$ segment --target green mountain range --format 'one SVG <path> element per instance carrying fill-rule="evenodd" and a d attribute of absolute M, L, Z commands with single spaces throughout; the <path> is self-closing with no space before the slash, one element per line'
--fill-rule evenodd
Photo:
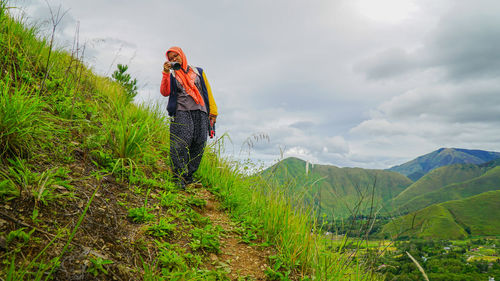
<path fill-rule="evenodd" d="M 444 203 L 436 204 L 420 210 L 395 219 L 383 227 L 382 233 L 389 236 L 425 238 L 446 239 L 459 239 L 464 238 L 469 235 L 475 236 L 484 235 L 500 235 L 500 190 L 495 190 L 482 193 L 465 199 L 449 201 Z"/>
<path fill-rule="evenodd" d="M 404 237 L 423 238 L 454 239 L 462 238 L 471 235 L 496 235 L 500 234 L 498 227 L 500 223 L 500 204 L 498 204 L 500 188 L 500 159 L 496 159 L 489 162 L 477 165 L 471 164 L 457 164 L 436 168 L 415 182 L 393 199 L 389 204 L 392 208 L 392 214 L 409 213 L 384 226 L 382 233 L 387 234 L 398 234 Z"/>
<path fill-rule="evenodd" d="M 341 168 L 329 165 L 312 165 L 298 158 L 287 158 L 262 172 L 262 176 L 277 180 L 285 189 L 302 198 L 303 204 L 312 204 L 319 210 L 321 214 L 325 214 L 329 217 L 344 218 L 352 215 L 367 214 L 373 209 L 379 210 L 384 203 L 396 196 L 412 183 L 410 179 L 396 172 L 384 170 L 353 168 Z M 306 175 L 306 164 L 308 166 Z"/>
<path fill-rule="evenodd" d="M 448 185 L 459 183 L 479 177 L 487 171 L 487 168 L 472 164 L 457 164 L 453 165 L 440 167 L 430 172 L 412 184 L 392 200 L 391 203 L 393 207 L 398 208 L 406 204 L 410 201 L 420 196 L 424 196 L 429 193 L 434 192 Z"/>
<path fill-rule="evenodd" d="M 500 158 L 500 153 L 480 150 L 472 150 L 456 148 L 441 148 L 428 154 L 421 156 L 404 164 L 392 167 L 389 170 L 398 172 L 408 177 L 414 181 L 416 181 L 432 170 L 440 167 L 455 164 L 481 164 L 495 159 Z"/>
<path fill-rule="evenodd" d="M 441 149 L 413 160 L 413 162 L 426 163 L 428 170 L 421 178 L 414 182 L 400 173 L 388 170 L 381 170 L 354 168 L 341 168 L 329 165 L 313 165 L 297 158 L 288 158 L 283 160 L 262 172 L 262 176 L 278 181 L 283 189 L 291 195 L 300 198 L 300 203 L 308 207 L 313 206 L 320 216 L 324 214 L 331 218 L 343 218 L 369 214 L 373 211 L 382 216 L 406 214 L 383 227 L 383 234 L 398 233 L 408 237 L 460 238 L 470 235 L 496 235 L 497 231 L 490 227 L 500 223 L 499 216 L 489 216 L 500 211 L 500 205 L 495 205 L 493 200 L 497 193 L 486 193 L 500 190 L 500 158 L 495 158 L 500 153 L 475 150 L 457 149 Z M 490 214 L 483 214 L 477 209 L 477 205 L 489 206 Z M 448 162 L 458 161 L 480 162 L 478 164 L 462 163 L 440 166 Z M 496 159 L 487 162 L 483 161 L 490 158 Z M 495 196 L 488 199 L 487 194 Z M 481 225 L 473 223 L 481 221 Z"/>
<path fill-rule="evenodd" d="M 415 211 L 436 203 L 446 202 L 446 201 L 466 198 L 484 192 L 492 190 L 500 190 L 500 165 L 487 171 L 483 174 L 477 177 L 457 183 L 449 184 L 434 191 L 425 193 L 419 196 L 413 198 L 400 206 L 398 209 L 401 212 Z"/>

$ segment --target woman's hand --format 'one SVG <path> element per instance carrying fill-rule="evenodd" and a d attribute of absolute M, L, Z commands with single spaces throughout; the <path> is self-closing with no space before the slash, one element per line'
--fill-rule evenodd
<path fill-rule="evenodd" d="M 215 115 L 209 115 L 209 118 L 210 124 L 215 124 L 216 122 L 217 116 Z"/>
<path fill-rule="evenodd" d="M 165 73 L 169 73 L 171 68 L 171 66 L 170 62 L 166 61 L 163 65 L 163 70 Z"/>

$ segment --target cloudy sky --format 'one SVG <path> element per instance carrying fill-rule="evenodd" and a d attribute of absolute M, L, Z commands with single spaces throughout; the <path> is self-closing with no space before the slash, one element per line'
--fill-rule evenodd
<path fill-rule="evenodd" d="M 212 86 L 220 114 L 217 125 L 217 135 L 228 134 L 232 143 L 227 142 L 226 153 L 238 157 L 248 157 L 258 162 L 271 163 L 283 156 L 296 156 L 313 162 L 346 167 L 385 168 L 402 163 L 442 147 L 454 147 L 500 151 L 500 2 L 496 0 L 314 0 L 309 1 L 285 0 L 215 0 L 209 1 L 133 0 L 47 0 L 54 10 L 68 11 L 58 29 L 57 38 L 59 47 L 70 49 L 78 21 L 80 25 L 80 40 L 87 42 L 86 63 L 101 75 L 110 75 L 117 63 L 128 64 L 132 75 L 138 79 L 141 87 L 137 102 L 166 104 L 168 98 L 160 97 L 159 88 L 165 52 L 170 46 L 182 46 L 190 64 L 203 67 Z M 29 20 L 43 25 L 50 17 L 47 2 L 38 0 L 13 0 Z"/>

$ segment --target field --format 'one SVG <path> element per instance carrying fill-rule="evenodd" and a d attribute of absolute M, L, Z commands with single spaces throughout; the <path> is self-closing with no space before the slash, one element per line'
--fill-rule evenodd
<path fill-rule="evenodd" d="M 452 281 L 457 280 L 488 280 L 489 277 L 500 278 L 500 248 L 496 246 L 500 245 L 500 237 L 480 237 L 461 240 L 420 240 L 398 241 L 394 242 L 386 240 L 360 240 L 354 239 L 346 243 L 342 237 L 336 237 L 330 243 L 336 247 L 343 245 L 359 245 L 358 255 L 366 255 L 368 260 L 372 259 L 377 272 L 383 274 L 386 280 L 422 280 L 422 274 L 415 263 L 409 258 L 408 254 L 412 255 L 423 269 L 430 280 Z"/>

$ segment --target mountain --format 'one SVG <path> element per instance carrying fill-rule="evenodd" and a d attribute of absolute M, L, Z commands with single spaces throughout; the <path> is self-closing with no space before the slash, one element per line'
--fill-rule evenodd
<path fill-rule="evenodd" d="M 373 207 L 378 209 L 386 202 L 396 196 L 412 183 L 410 179 L 396 172 L 382 170 L 355 168 L 341 168 L 330 165 L 312 165 L 298 158 L 287 158 L 262 172 L 262 176 L 278 181 L 285 190 L 291 191 L 291 195 L 301 197 L 303 203 L 310 206 L 312 204 L 320 209 L 320 213 L 332 218 L 344 218 L 354 214 L 369 214 L 371 206 L 373 193 Z M 306 165 L 310 166 L 306 175 Z"/>
<path fill-rule="evenodd" d="M 426 174 L 430 171 L 439 167 L 455 164 L 481 164 L 495 159 L 500 158 L 500 153 L 480 150 L 471 150 L 455 148 L 440 148 L 440 149 L 425 155 L 419 157 L 404 164 L 392 167 L 389 170 L 401 173 L 414 181 L 416 181 Z"/>
<path fill-rule="evenodd" d="M 475 195 L 488 191 L 495 190 L 500 190 L 500 166 L 497 166 L 480 176 L 463 182 L 447 185 L 435 191 L 426 193 L 416 197 L 408 201 L 399 207 L 400 212 L 404 211 L 405 212 L 418 210 L 430 205 L 437 203 L 466 198 Z"/>
<path fill-rule="evenodd" d="M 402 217 L 397 218 L 383 227 L 382 232 L 384 235 L 393 237 L 396 235 L 401 238 L 422 238 L 445 239 L 459 239 L 467 237 L 469 235 L 475 236 L 486 235 L 500 235 L 500 189 L 479 194 L 465 199 L 449 201 L 444 203 L 436 204 L 415 212 L 410 213 Z"/>
<path fill-rule="evenodd" d="M 409 201 L 415 198 L 437 190 L 450 184 L 458 183 L 472 179 L 482 175 L 486 170 L 486 168 L 471 164 L 457 164 L 448 166 L 440 167 L 430 172 L 412 184 L 392 200 L 391 204 L 395 207 L 399 207 L 405 204 Z"/>

